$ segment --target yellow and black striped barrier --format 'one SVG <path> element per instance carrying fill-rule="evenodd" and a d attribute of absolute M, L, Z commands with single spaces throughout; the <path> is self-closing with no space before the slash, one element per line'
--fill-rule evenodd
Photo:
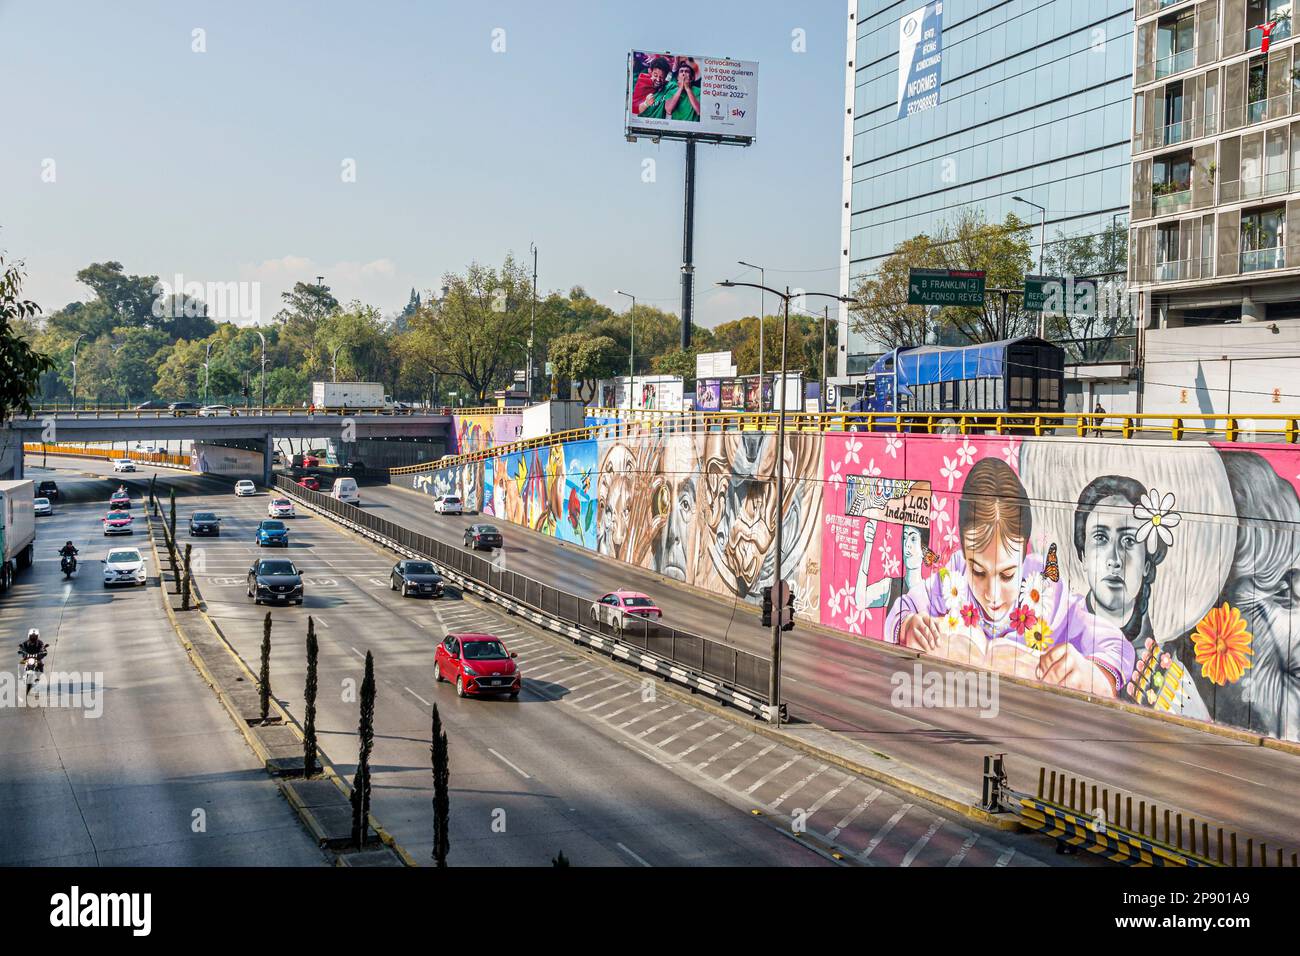
<path fill-rule="evenodd" d="M 1002 754 L 985 756 L 982 807 L 992 812 L 1014 812 L 1025 828 L 1053 838 L 1064 847 L 1083 849 L 1117 863 L 1134 866 L 1223 867 L 1300 867 L 1300 854 L 1283 850 L 1210 821 L 1102 786 L 1067 773 L 1040 767 L 1036 794 L 1018 792 L 1008 785 Z"/>

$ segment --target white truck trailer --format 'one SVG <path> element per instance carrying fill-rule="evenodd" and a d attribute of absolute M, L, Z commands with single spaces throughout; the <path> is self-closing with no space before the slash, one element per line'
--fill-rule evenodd
<path fill-rule="evenodd" d="M 34 508 L 34 488 L 32 480 L 0 481 L 0 532 L 3 536 L 3 563 L 0 567 L 0 592 L 7 591 L 13 584 L 18 571 L 28 569 L 33 562 L 35 533 Z"/>
<path fill-rule="evenodd" d="M 384 387 L 381 383 L 369 382 L 332 382 L 316 381 L 312 387 L 312 404 L 317 411 L 333 412 L 340 411 L 368 411 L 391 412 L 395 409 L 391 396 L 385 394 Z"/>

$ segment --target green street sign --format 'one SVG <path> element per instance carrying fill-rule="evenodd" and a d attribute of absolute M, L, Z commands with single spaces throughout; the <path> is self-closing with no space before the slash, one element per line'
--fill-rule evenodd
<path fill-rule="evenodd" d="M 909 273 L 908 305 L 966 306 L 980 306 L 984 305 L 985 283 L 985 273 L 981 271 L 911 269 Z"/>
<path fill-rule="evenodd" d="M 1053 315 L 1065 315 L 1088 314 L 1096 309 L 1098 290 L 1096 280 L 1038 276 L 1026 276 L 1023 297 L 1023 309 L 1028 312 L 1046 312 Z"/>
<path fill-rule="evenodd" d="M 1050 283 L 1059 283 L 1063 288 L 1064 282 L 1061 278 L 1033 275 L 1026 275 L 1022 300 L 1024 312 L 1042 312 L 1048 292 L 1046 286 Z"/>

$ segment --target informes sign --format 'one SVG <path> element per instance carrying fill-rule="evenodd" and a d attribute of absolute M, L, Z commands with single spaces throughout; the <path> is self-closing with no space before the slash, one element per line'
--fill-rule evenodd
<path fill-rule="evenodd" d="M 933 108 L 940 104 L 941 68 L 942 0 L 935 0 L 903 17 L 900 22 L 898 101 L 897 117 L 901 118 Z"/>
<path fill-rule="evenodd" d="M 625 114 L 626 133 L 685 139 L 693 138 L 750 144 L 755 137 L 757 101 L 757 63 L 723 58 L 683 55 L 652 51 L 634 51 L 629 54 Z"/>
<path fill-rule="evenodd" d="M 984 305 L 985 273 L 981 271 L 910 269 L 909 274 L 908 305 L 973 306 L 978 307 Z"/>

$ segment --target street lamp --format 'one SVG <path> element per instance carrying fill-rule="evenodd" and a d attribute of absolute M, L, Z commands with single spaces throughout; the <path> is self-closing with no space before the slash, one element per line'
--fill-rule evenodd
<path fill-rule="evenodd" d="M 1046 208 L 1017 195 L 1012 197 L 1014 200 L 1040 210 L 1040 250 L 1038 266 L 1038 274 L 1042 276 L 1044 265 L 1045 237 L 1045 230 Z M 1039 311 L 1039 327 L 1038 332 L 1039 338 L 1045 338 L 1045 312 Z"/>
<path fill-rule="evenodd" d="M 629 369 L 629 376 L 628 409 L 632 411 L 633 405 L 632 392 L 635 386 L 634 365 L 634 354 L 635 336 L 634 313 L 636 301 L 635 296 L 629 293 L 616 289 L 614 293 L 630 298 L 632 303 L 629 315 L 631 329 L 630 338 Z"/>
<path fill-rule="evenodd" d="M 209 378 L 210 354 L 212 343 L 208 342 L 205 346 L 205 360 L 203 364 L 205 375 L 202 404 L 206 406 L 207 402 L 209 387 Z"/>
<path fill-rule="evenodd" d="M 266 340 L 264 334 L 255 329 L 254 331 L 258 336 L 261 342 L 261 377 L 260 398 L 261 414 L 265 415 L 266 362 Z"/>
<path fill-rule="evenodd" d="M 780 637 L 784 602 L 777 606 L 783 586 L 782 572 L 784 475 L 785 419 L 787 410 L 786 381 L 786 366 L 789 308 L 792 296 L 788 285 L 784 293 L 761 285 L 726 280 L 718 283 L 722 288 L 749 287 L 771 292 L 783 301 L 783 310 L 780 383 L 780 413 L 777 424 L 776 475 L 776 491 L 775 568 L 773 592 L 773 611 L 769 689 L 770 720 L 774 724 L 780 724 Z M 843 303 L 851 303 L 857 300 L 839 294 L 801 292 L 801 296 L 831 298 Z"/>
<path fill-rule="evenodd" d="M 84 338 L 86 333 L 80 333 L 75 337 L 72 353 L 72 366 L 73 374 L 71 398 L 71 411 L 75 413 L 76 409 L 77 381 L 77 351 L 80 341 Z"/>
<path fill-rule="evenodd" d="M 530 249 L 533 259 L 532 286 L 532 296 L 530 304 L 530 333 L 528 343 L 526 386 L 530 403 L 533 398 L 534 348 L 535 326 L 535 312 L 537 293 L 537 259 L 538 255 L 537 248 L 534 243 L 530 242 Z"/>
<path fill-rule="evenodd" d="M 758 392 L 759 398 L 759 412 L 764 411 L 762 400 L 763 393 L 764 359 L 765 292 L 761 292 L 760 301 L 759 352 L 759 376 L 760 380 Z M 762 267 L 744 261 L 738 260 L 739 265 L 760 271 L 760 284 L 765 283 L 765 271 Z"/>
<path fill-rule="evenodd" d="M 332 381 L 337 383 L 337 357 L 339 352 L 342 348 L 346 347 L 347 343 L 342 343 L 333 350 L 331 367 L 332 369 Z"/>

